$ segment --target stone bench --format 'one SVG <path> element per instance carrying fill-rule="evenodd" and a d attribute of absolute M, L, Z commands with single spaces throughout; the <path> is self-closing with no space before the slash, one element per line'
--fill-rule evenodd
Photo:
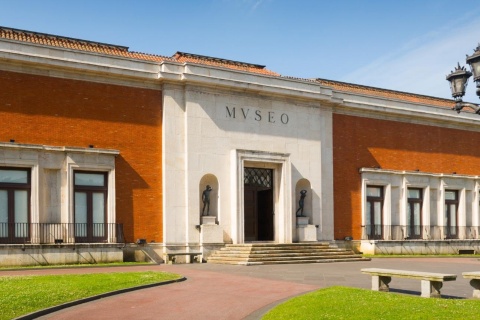
<path fill-rule="evenodd" d="M 478 272 L 466 272 L 462 273 L 463 277 L 467 279 L 471 279 L 470 282 L 470 284 L 473 288 L 473 293 L 472 297 L 475 299 L 480 299 L 480 272 L 476 271 Z"/>
<path fill-rule="evenodd" d="M 371 268 L 360 269 L 362 273 L 372 275 L 372 290 L 388 292 L 389 290 L 389 284 L 392 277 L 407 278 L 421 280 L 421 297 L 442 297 L 440 292 L 444 281 L 452 281 L 456 280 L 457 275 L 453 274 L 446 274 L 425 272 L 411 271 L 389 269 Z"/>
<path fill-rule="evenodd" d="M 200 263 L 202 263 L 202 253 L 200 252 L 170 252 L 168 253 L 164 253 L 164 261 L 169 264 L 172 264 L 176 262 L 176 256 L 190 256 L 190 262 L 192 262 L 196 260 Z"/>

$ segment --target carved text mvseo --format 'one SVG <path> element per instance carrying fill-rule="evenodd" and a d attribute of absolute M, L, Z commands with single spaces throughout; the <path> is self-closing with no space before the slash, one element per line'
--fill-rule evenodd
<path fill-rule="evenodd" d="M 289 120 L 288 114 L 284 113 L 277 113 L 273 111 L 262 112 L 262 110 L 243 107 L 238 108 L 236 107 L 230 107 L 226 106 L 226 117 L 229 118 L 234 118 L 234 119 L 238 118 L 242 119 L 258 121 L 258 122 L 262 121 L 266 121 L 270 123 L 277 123 L 288 124 Z"/>

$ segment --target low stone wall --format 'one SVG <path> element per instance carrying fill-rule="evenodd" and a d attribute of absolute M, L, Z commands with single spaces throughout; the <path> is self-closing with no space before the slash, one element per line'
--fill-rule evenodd
<path fill-rule="evenodd" d="M 365 254 L 398 255 L 434 255 L 449 254 L 476 253 L 480 253 L 480 240 L 420 240 L 398 241 L 360 240 L 362 241 L 351 241 L 351 246 L 355 248 L 355 250 Z"/>
<path fill-rule="evenodd" d="M 191 252 L 202 252 L 203 259 L 204 261 L 215 251 L 220 249 L 226 245 L 222 243 L 214 244 L 206 244 L 176 245 L 165 245 L 161 243 L 146 243 L 144 244 L 127 244 L 124 249 L 124 261 L 133 262 L 145 262 L 164 263 L 163 254 L 165 251 L 170 252 Z M 176 263 L 186 263 L 187 256 L 178 256 Z"/>
<path fill-rule="evenodd" d="M 127 244 L 124 249 L 124 262 L 145 262 L 162 263 L 163 261 L 162 252 L 163 254 L 163 244 L 159 243 L 148 243 L 144 244 Z"/>
<path fill-rule="evenodd" d="M 75 244 L 47 245 L 37 245 L 27 244 L 25 245 L 0 245 L 0 264 L 2 267 L 9 266 L 24 266 L 47 265 L 72 264 L 100 263 L 123 262 L 123 244 Z"/>

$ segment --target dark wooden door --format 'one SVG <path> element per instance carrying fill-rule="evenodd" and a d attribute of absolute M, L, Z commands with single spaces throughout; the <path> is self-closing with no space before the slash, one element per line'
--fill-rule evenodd
<path fill-rule="evenodd" d="M 274 223 L 273 178 L 273 170 L 264 168 L 252 168 L 244 167 L 244 237 L 245 241 L 272 241 L 274 238 Z"/>
<path fill-rule="evenodd" d="M 273 225 L 274 221 L 273 202 L 273 192 L 272 188 L 267 190 L 262 190 L 257 192 L 257 196 L 258 230 L 258 241 L 273 241 Z"/>
<path fill-rule="evenodd" d="M 274 224 L 273 199 L 273 190 L 249 186 L 245 186 L 244 193 L 244 221 L 245 241 L 272 241 L 274 237 Z"/>
<path fill-rule="evenodd" d="M 247 187 L 246 185 L 244 192 L 244 223 L 245 241 L 256 241 L 258 236 L 258 223 L 257 214 L 258 216 L 257 207 L 257 191 L 255 187 Z"/>

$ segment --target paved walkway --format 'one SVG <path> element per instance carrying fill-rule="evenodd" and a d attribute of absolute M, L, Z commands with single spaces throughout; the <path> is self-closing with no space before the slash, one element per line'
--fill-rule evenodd
<path fill-rule="evenodd" d="M 458 274 L 457 280 L 444 283 L 442 295 L 454 298 L 471 298 L 472 290 L 467 279 L 463 279 L 460 273 L 468 271 L 480 271 L 480 260 L 475 258 L 378 258 L 368 262 L 358 262 L 292 265 L 238 266 L 207 264 L 187 264 L 120 267 L 29 270 L 13 271 L 0 271 L 0 275 L 52 274 L 139 271 L 153 270 L 180 273 L 188 279 L 183 282 L 160 286 L 112 296 L 59 311 L 45 316 L 41 319 L 181 319 L 259 319 L 267 310 L 286 299 L 310 291 L 334 285 L 350 286 L 369 289 L 371 285 L 371 277 L 360 273 L 360 268 L 371 267 L 388 268 Z M 419 295 L 420 281 L 405 279 L 393 279 L 390 285 L 391 291 Z"/>

